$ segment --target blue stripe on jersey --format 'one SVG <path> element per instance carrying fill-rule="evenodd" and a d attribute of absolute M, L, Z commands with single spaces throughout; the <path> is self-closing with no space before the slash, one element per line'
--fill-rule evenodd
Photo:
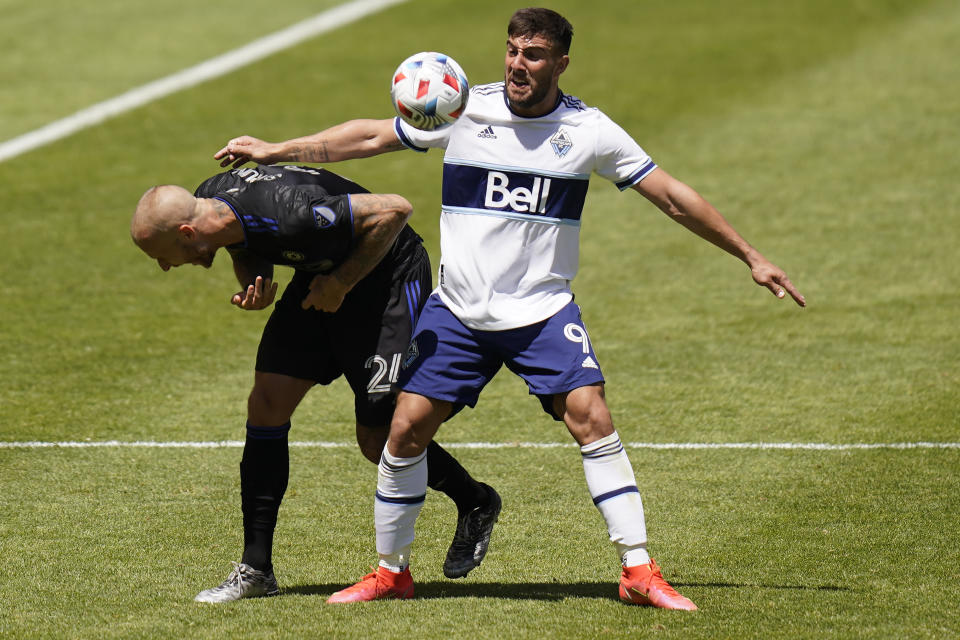
<path fill-rule="evenodd" d="M 394 129 L 401 143 L 405 146 L 415 151 L 423 153 L 427 152 L 426 148 L 419 147 L 412 142 L 404 133 L 400 124 L 401 121 L 399 117 L 395 117 L 394 122 Z"/>
<path fill-rule="evenodd" d="M 471 91 L 481 95 L 489 95 L 503 91 L 505 85 L 503 81 L 498 82 L 479 85 L 472 87 Z"/>
<path fill-rule="evenodd" d="M 250 220 L 261 220 L 269 224 L 277 224 L 277 219 L 270 218 L 263 216 L 245 215 L 243 219 Z"/>
<path fill-rule="evenodd" d="M 415 326 L 416 322 L 416 294 L 415 290 L 418 284 L 418 280 L 413 282 L 409 282 L 405 284 L 405 294 L 407 299 L 408 309 L 411 321 L 411 327 Z"/>
<path fill-rule="evenodd" d="M 641 168 L 634 172 L 631 176 L 624 180 L 616 183 L 616 186 L 622 191 L 634 185 L 645 177 L 653 170 L 657 168 L 657 166 L 652 160 L 648 160 Z"/>
<path fill-rule="evenodd" d="M 590 180 L 577 177 L 563 177 L 524 170 L 496 170 L 481 166 L 445 162 L 442 183 L 442 205 L 444 210 L 461 213 L 480 213 L 526 220 L 533 219 L 543 222 L 579 224 Z"/>
<path fill-rule="evenodd" d="M 276 220 L 259 216 L 247 215 L 242 216 L 245 225 L 252 230 L 259 230 L 265 228 L 269 229 L 273 231 L 278 231 L 279 228 Z"/>
<path fill-rule="evenodd" d="M 355 229 L 352 198 L 351 195 L 347 194 L 347 201 L 348 209 L 350 216 L 351 240 L 355 239 Z"/>
<path fill-rule="evenodd" d="M 630 485 L 611 491 L 605 493 L 595 497 L 593 501 L 595 505 L 599 505 L 600 503 L 617 496 L 628 493 L 639 493 L 638 488 L 634 485 Z"/>
<path fill-rule="evenodd" d="M 474 209 L 442 206 L 442 212 L 454 214 L 476 215 L 480 215 L 552 225 L 562 225 L 580 227 L 582 223 L 578 220 L 572 220 L 551 218 L 543 216 L 522 214 L 481 209 Z"/>

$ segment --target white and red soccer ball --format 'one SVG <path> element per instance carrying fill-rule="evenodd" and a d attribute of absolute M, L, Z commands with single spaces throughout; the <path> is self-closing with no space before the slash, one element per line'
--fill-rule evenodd
<path fill-rule="evenodd" d="M 391 86 L 391 98 L 398 115 L 413 127 L 429 131 L 451 124 L 462 114 L 469 96 L 469 86 L 466 75 L 460 66 L 449 56 L 435 52 L 421 52 L 411 56 L 400 64 L 393 76 Z"/>

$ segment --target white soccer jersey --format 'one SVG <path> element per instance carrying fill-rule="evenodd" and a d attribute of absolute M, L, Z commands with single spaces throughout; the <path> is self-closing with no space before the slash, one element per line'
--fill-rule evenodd
<path fill-rule="evenodd" d="M 456 123 L 439 131 L 427 132 L 416 129 L 397 118 L 394 127 L 402 143 L 419 152 L 435 146 L 445 148 L 442 191 L 441 256 L 437 291 L 443 301 L 467 327 L 483 330 L 503 330 L 529 325 L 552 316 L 571 300 L 570 282 L 578 270 L 580 221 L 590 176 L 595 172 L 625 190 L 641 180 L 657 166 L 631 137 L 598 109 L 588 107 L 575 97 L 563 95 L 554 111 L 532 119 L 513 114 L 507 105 L 503 82 L 472 87 L 466 110 Z"/>

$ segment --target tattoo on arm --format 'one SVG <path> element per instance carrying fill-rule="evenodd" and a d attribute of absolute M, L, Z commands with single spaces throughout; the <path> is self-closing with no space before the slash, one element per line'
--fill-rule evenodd
<path fill-rule="evenodd" d="M 399 139 L 392 140 L 387 143 L 385 147 L 385 151 L 394 151 L 401 150 L 405 148 L 404 144 Z"/>
<path fill-rule="evenodd" d="M 355 229 L 359 238 L 347 259 L 331 274 L 342 283 L 351 287 L 369 273 L 386 254 L 406 222 L 409 212 L 404 213 L 398 206 L 397 196 L 378 194 L 363 194 L 352 197 Z"/>
<path fill-rule="evenodd" d="M 289 152 L 289 160 L 296 162 L 312 162 L 323 163 L 330 162 L 330 158 L 327 140 L 323 140 L 316 143 L 302 143 L 294 145 Z"/>

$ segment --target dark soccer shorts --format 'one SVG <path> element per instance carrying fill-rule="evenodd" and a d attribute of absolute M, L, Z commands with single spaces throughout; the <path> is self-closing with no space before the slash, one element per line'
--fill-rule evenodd
<path fill-rule="evenodd" d="M 405 258 L 402 265 L 396 266 L 385 260 L 348 293 L 340 309 L 334 313 L 302 309 L 300 305 L 315 274 L 297 271 L 275 307 L 263 331 L 256 362 L 256 371 L 286 375 L 326 385 L 344 374 L 355 395 L 356 421 L 367 427 L 389 426 L 395 404 L 394 384 L 420 312 L 432 288 L 432 274 L 427 251 L 418 242 L 413 253 Z"/>
<path fill-rule="evenodd" d="M 553 395 L 604 381 L 593 347 L 581 318 L 580 307 L 572 301 L 554 315 L 538 323 L 514 329 L 499 331 L 480 331 L 464 326 L 436 295 L 431 295 L 423 309 L 408 353 L 403 363 L 398 386 L 406 391 L 453 403 L 454 409 L 451 416 L 465 406 L 474 407 L 483 388 L 503 365 L 524 379 L 531 395 L 537 395 L 545 412 L 560 421 L 553 411 Z"/>

